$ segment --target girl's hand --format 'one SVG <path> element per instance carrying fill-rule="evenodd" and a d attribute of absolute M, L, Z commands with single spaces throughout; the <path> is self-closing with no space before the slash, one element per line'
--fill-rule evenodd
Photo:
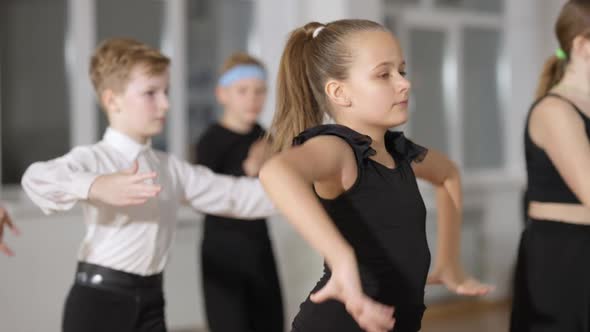
<path fill-rule="evenodd" d="M 347 310 L 363 330 L 371 332 L 386 332 L 394 328 L 395 319 L 393 318 L 394 308 L 391 306 L 384 305 L 375 301 L 363 293 L 358 273 L 358 268 L 354 259 L 339 266 L 334 266 L 331 277 L 327 284 L 321 289 L 310 296 L 311 302 L 320 303 L 332 299 L 338 300 L 344 304 Z"/>
<path fill-rule="evenodd" d="M 119 172 L 100 176 L 95 180 L 90 189 L 89 195 L 89 199 L 102 202 L 114 206 L 126 206 L 141 205 L 147 202 L 151 198 L 156 197 L 161 190 L 161 186 L 153 184 L 146 183 L 146 180 L 153 179 L 158 175 L 154 172 L 138 173 L 138 164 L 136 160 L 130 168 Z"/>
<path fill-rule="evenodd" d="M 8 213 L 4 208 L 0 207 L 0 252 L 1 252 L 8 256 L 13 256 L 14 252 L 7 246 L 3 239 L 3 236 L 5 228 L 10 229 L 14 235 L 19 235 L 20 232 L 11 219 Z"/>
<path fill-rule="evenodd" d="M 437 266 L 434 270 L 428 277 L 427 284 L 442 284 L 448 288 L 451 291 L 459 295 L 476 296 L 483 296 L 494 290 L 493 286 L 482 283 L 476 279 L 467 275 L 460 266 L 459 264 L 448 264 L 450 265 Z"/>

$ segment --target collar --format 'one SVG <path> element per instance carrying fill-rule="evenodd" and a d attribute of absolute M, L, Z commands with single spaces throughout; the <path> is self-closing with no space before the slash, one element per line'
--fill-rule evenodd
<path fill-rule="evenodd" d="M 123 133 L 110 127 L 108 127 L 105 132 L 103 137 L 103 141 L 110 145 L 115 149 L 123 154 L 127 158 L 131 161 L 136 160 L 140 153 L 151 149 L 151 139 L 145 144 L 141 144 L 137 142 L 130 137 Z"/>

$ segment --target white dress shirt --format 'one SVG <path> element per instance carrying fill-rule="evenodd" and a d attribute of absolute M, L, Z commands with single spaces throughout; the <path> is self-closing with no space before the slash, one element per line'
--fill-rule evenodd
<path fill-rule="evenodd" d="M 218 175 L 203 166 L 189 164 L 163 152 L 152 149 L 150 145 L 142 145 L 112 128 L 107 128 L 102 141 L 90 146 L 76 147 L 64 156 L 49 161 L 33 163 L 26 171 L 22 179 L 22 185 L 29 198 L 47 214 L 71 209 L 77 202 L 82 202 L 87 231 L 78 255 L 80 261 L 96 264 L 114 269 L 146 276 L 162 272 L 166 264 L 169 250 L 174 237 L 177 220 L 176 215 L 179 203 L 184 203 L 203 213 L 233 217 L 251 219 L 270 216 L 276 212 L 257 179 Z M 153 181 L 162 186 L 162 191 L 142 206 L 118 207 L 88 200 L 89 190 L 94 180 L 100 175 L 116 172 L 130 167 L 135 159 L 139 163 L 139 172 L 156 171 L 157 177 Z"/>

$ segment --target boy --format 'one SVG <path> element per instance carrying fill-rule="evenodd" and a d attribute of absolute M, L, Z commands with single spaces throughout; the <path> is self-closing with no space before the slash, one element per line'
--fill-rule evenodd
<path fill-rule="evenodd" d="M 101 104 L 107 115 L 110 127 L 106 130 L 102 141 L 90 146 L 77 147 L 67 154 L 51 161 L 35 163 L 28 168 L 22 179 L 22 186 L 31 199 L 46 213 L 71 209 L 79 201 L 83 203 L 87 232 L 78 255 L 79 261 L 75 281 L 66 301 L 63 320 L 64 332 L 121 331 L 166 331 L 164 316 L 164 298 L 162 288 L 162 276 L 171 242 L 174 236 L 178 203 L 183 202 L 204 213 L 253 219 L 270 215 L 275 212 L 257 180 L 216 175 L 203 166 L 194 166 L 150 147 L 150 138 L 162 132 L 168 107 L 169 59 L 156 50 L 131 39 L 111 39 L 103 42 L 96 50 L 91 60 L 90 75 Z"/>

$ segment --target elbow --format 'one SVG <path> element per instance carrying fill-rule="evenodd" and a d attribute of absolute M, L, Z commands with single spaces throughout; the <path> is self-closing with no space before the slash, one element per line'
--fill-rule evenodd
<path fill-rule="evenodd" d="M 589 190 L 585 192 L 584 192 L 580 195 L 576 195 L 583 206 L 587 208 L 590 208 L 590 190 Z"/>
<path fill-rule="evenodd" d="M 42 178 L 41 174 L 44 174 L 44 170 L 42 167 L 42 162 L 35 162 L 27 167 L 21 178 L 21 186 L 29 185 L 30 184 L 34 182 L 35 182 L 36 178 Z"/>
<path fill-rule="evenodd" d="M 31 189 L 31 185 L 34 181 L 32 174 L 33 172 L 30 170 L 34 167 L 34 163 L 33 165 L 29 166 L 24 173 L 21 178 L 20 184 L 22 189 L 28 194 L 29 194 L 29 190 Z"/>
<path fill-rule="evenodd" d="M 454 161 L 448 159 L 448 163 L 445 170 L 444 175 L 437 184 L 438 186 L 443 187 L 444 187 L 451 183 L 455 183 L 459 185 L 461 184 L 461 177 L 460 170 L 458 166 Z"/>
<path fill-rule="evenodd" d="M 455 180 L 460 182 L 461 175 L 460 174 L 460 170 L 458 166 L 454 161 L 450 160 L 449 163 L 449 174 L 448 178 L 451 179 Z"/>

